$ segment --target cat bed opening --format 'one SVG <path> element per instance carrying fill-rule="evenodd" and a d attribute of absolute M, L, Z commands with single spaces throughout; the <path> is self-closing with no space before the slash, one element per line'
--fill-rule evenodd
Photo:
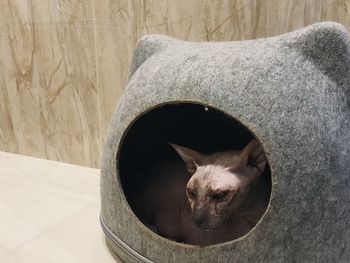
<path fill-rule="evenodd" d="M 192 103 L 180 102 L 176 102 L 160 105 L 139 116 L 131 125 L 124 134 L 117 157 L 118 161 L 119 176 L 124 193 L 131 208 L 139 219 L 145 224 L 149 226 L 151 220 L 147 212 L 147 207 L 140 207 L 141 205 L 148 206 L 153 204 L 138 204 L 137 202 L 144 199 L 142 195 L 144 188 L 149 186 L 149 180 L 156 184 L 159 183 L 151 178 L 150 179 L 152 167 L 156 167 L 163 163 L 168 163 L 173 160 L 181 161 L 179 156 L 169 144 L 171 142 L 198 150 L 203 153 L 208 154 L 231 150 L 241 150 L 255 137 L 247 128 L 236 120 L 221 111 L 205 105 Z M 267 207 L 271 189 L 271 176 L 268 164 L 262 176 L 264 178 L 258 183 L 263 184 L 264 190 L 264 212 Z M 170 163 L 168 169 L 174 169 Z M 160 198 L 169 198 L 166 196 L 159 196 Z M 188 177 L 185 173 L 183 176 Z"/>

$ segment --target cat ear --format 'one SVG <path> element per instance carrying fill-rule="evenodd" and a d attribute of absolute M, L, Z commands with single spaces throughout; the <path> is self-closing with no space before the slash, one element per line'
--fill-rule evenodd
<path fill-rule="evenodd" d="M 263 172 L 265 168 L 267 163 L 267 159 L 263 150 L 263 148 L 259 142 L 255 139 L 253 139 L 253 140 L 249 142 L 239 155 L 239 160 L 234 166 L 230 168 L 230 170 L 235 171 L 241 170 L 244 169 L 246 173 L 253 174 L 257 176 L 261 175 Z"/>
<path fill-rule="evenodd" d="M 180 156 L 186 164 L 187 165 L 187 169 L 190 174 L 194 174 L 197 169 L 198 166 L 202 164 L 203 159 L 205 155 L 201 153 L 196 151 L 189 148 L 184 147 L 174 144 L 170 143 L 170 144 Z"/>

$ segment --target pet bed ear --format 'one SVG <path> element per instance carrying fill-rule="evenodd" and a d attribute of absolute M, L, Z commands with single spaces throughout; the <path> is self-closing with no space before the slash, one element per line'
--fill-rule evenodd
<path fill-rule="evenodd" d="M 163 50 L 167 47 L 172 43 L 178 41 L 173 38 L 166 36 L 153 34 L 155 35 L 146 35 L 139 39 L 134 50 L 134 51 L 129 72 L 129 80 L 135 72 L 148 58 L 157 53 Z"/>
<path fill-rule="evenodd" d="M 291 45 L 294 49 L 299 51 L 302 55 L 321 71 L 335 82 L 341 81 L 341 79 L 346 77 L 349 71 L 350 49 L 349 36 L 345 28 L 340 24 L 333 22 L 325 22 L 323 23 L 318 23 L 305 28 L 304 31 L 298 31 L 291 33 Z"/>

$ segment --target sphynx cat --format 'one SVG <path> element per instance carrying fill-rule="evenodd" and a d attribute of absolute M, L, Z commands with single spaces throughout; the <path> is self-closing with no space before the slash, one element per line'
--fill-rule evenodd
<path fill-rule="evenodd" d="M 140 219 L 155 232 L 164 237 L 178 242 L 203 246 L 210 245 L 235 239 L 249 232 L 261 218 L 267 207 L 269 196 L 269 189 L 262 177 L 267 161 L 262 147 L 255 138 L 247 144 L 242 151 L 225 151 L 207 155 L 191 149 L 177 145 L 171 144 L 182 159 L 183 163 L 166 163 L 152 168 L 151 172 L 153 176 L 142 195 L 140 204 L 144 207 L 138 211 Z"/>

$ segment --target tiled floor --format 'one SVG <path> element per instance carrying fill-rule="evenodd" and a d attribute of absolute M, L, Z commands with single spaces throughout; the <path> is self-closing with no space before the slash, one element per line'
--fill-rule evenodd
<path fill-rule="evenodd" d="M 99 170 L 90 168 L 39 159 L 8 153 L 0 152 L 0 263 L 45 263 L 55 262 L 60 263 L 101 262 L 106 263 L 119 261 L 111 255 L 106 246 L 98 218 L 100 206 L 99 199 Z"/>

